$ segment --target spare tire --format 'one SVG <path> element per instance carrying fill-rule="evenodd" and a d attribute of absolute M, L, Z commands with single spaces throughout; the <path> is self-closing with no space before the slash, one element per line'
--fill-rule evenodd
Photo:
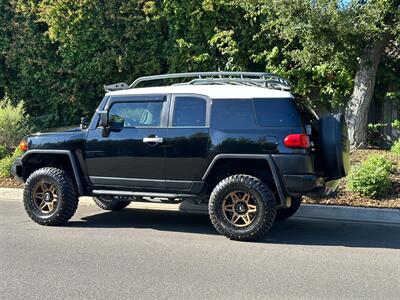
<path fill-rule="evenodd" d="M 320 147 L 324 172 L 327 181 L 339 179 L 346 176 L 349 169 L 349 165 L 350 143 L 349 143 L 347 126 L 343 114 L 340 113 L 335 115 L 328 115 L 320 119 Z"/>

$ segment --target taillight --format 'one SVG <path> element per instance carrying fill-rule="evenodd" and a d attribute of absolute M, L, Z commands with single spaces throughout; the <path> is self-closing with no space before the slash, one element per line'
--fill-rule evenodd
<path fill-rule="evenodd" d="M 310 142 L 309 137 L 305 134 L 291 134 L 287 136 L 286 136 L 284 140 L 284 144 L 286 147 L 293 148 L 309 148 L 310 146 Z"/>
<path fill-rule="evenodd" d="M 21 150 L 22 152 L 26 152 L 28 149 L 28 143 L 25 141 L 21 141 L 18 147 L 20 151 Z"/>

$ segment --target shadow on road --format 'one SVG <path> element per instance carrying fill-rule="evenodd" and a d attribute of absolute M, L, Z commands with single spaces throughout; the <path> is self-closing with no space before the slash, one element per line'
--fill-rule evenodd
<path fill-rule="evenodd" d="M 280 223 L 277 222 L 261 243 L 327 246 L 362 247 L 400 249 L 400 226 L 349 222 L 325 221 L 306 219 L 299 219 L 293 218 Z M 84 217 L 79 221 L 69 221 L 67 227 L 98 228 L 151 228 L 156 230 L 165 231 L 184 232 L 217 235 L 207 215 L 181 213 L 179 212 L 145 210 L 128 208 L 122 211 L 112 212 L 105 212 Z"/>

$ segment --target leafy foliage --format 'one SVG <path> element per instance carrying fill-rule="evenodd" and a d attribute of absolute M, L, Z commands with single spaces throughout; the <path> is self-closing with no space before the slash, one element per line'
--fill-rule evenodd
<path fill-rule="evenodd" d="M 7 150 L 6 146 L 2 145 L 0 145 L 0 159 L 2 159 L 8 155 L 8 150 Z"/>
<path fill-rule="evenodd" d="M 391 125 L 392 125 L 393 128 L 400 129 L 400 120 L 398 119 L 397 119 L 393 121 Z"/>
<path fill-rule="evenodd" d="M 0 176 L 7 177 L 11 177 L 11 167 L 13 163 L 16 158 L 22 155 L 22 151 L 17 148 L 16 149 L 12 155 L 8 155 L 1 159 L 0 160 Z"/>
<path fill-rule="evenodd" d="M 392 152 L 400 156 L 400 139 L 398 140 L 393 144 L 391 148 L 391 152 Z"/>
<path fill-rule="evenodd" d="M 338 0 L 297 1 L 265 0 L 195 0 L 191 1 L 171 0 L 158 1 L 150 0 L 81 0 L 12 0 L 0 2 L 0 97 L 7 95 L 14 105 L 20 101 L 25 101 L 27 110 L 31 116 L 30 122 L 40 129 L 78 123 L 82 115 L 91 115 L 104 94 L 102 86 L 111 82 L 130 81 L 139 76 L 171 72 L 220 70 L 246 70 L 275 72 L 289 78 L 294 83 L 295 91 L 311 97 L 315 104 L 330 108 L 343 105 L 351 93 L 359 58 L 364 48 L 383 32 L 391 31 L 393 54 L 385 56 L 377 76 L 377 98 L 399 100 L 399 60 L 395 50 L 399 42 L 400 22 L 388 23 L 384 17 L 391 13 L 396 14 L 394 0 L 353 1 L 347 5 Z"/>
<path fill-rule="evenodd" d="M 391 185 L 389 174 L 393 169 L 393 164 L 383 156 L 379 155 L 372 155 L 365 160 L 359 165 L 352 167 L 352 168 L 348 176 L 347 182 L 349 190 L 352 191 L 357 192 L 364 196 L 373 197 L 378 197 L 383 196 L 387 192 Z"/>
<path fill-rule="evenodd" d="M 11 148 L 15 147 L 20 141 L 28 132 L 28 128 L 27 124 L 28 116 L 25 112 L 24 106 L 24 102 L 20 102 L 15 106 L 12 105 L 9 99 L 5 98 L 7 99 L 0 100 L 0 144 L 5 146 Z"/>

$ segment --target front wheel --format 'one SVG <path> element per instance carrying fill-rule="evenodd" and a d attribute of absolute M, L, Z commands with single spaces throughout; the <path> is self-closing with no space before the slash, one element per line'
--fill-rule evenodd
<path fill-rule="evenodd" d="M 209 203 L 209 213 L 211 221 L 217 231 L 230 239 L 243 241 L 260 239 L 271 228 L 274 222 L 276 213 L 275 204 L 275 200 L 273 194 L 266 184 L 259 179 L 249 175 L 239 174 L 225 178 L 216 186 L 212 192 Z"/>
<path fill-rule="evenodd" d="M 131 203 L 128 201 L 120 201 L 115 199 L 111 196 L 107 197 L 108 196 L 100 196 L 98 197 L 94 197 L 93 199 L 96 205 L 101 208 L 105 210 L 107 210 L 116 211 L 121 210 L 129 205 Z"/>
<path fill-rule="evenodd" d="M 23 200 L 25 209 L 29 217 L 35 222 L 41 225 L 61 225 L 67 222 L 74 214 L 77 208 L 79 200 L 75 184 L 70 176 L 65 171 L 51 167 L 47 167 L 36 170 L 30 175 L 25 184 Z"/>

